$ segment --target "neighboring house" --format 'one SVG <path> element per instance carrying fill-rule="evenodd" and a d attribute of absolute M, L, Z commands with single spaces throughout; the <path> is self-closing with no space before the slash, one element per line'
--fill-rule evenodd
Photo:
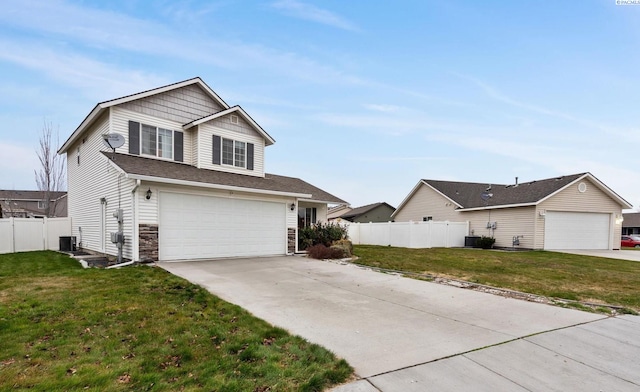
<path fill-rule="evenodd" d="M 22 218 L 42 218 L 47 216 L 47 202 L 46 193 L 42 191 L 24 190 L 0 190 L 0 218 L 7 218 L 11 217 Z M 50 192 L 48 204 L 50 212 L 49 217 L 67 217 L 67 192 Z"/>
<path fill-rule="evenodd" d="M 495 237 L 497 247 L 512 247 L 516 238 L 520 248 L 539 249 L 619 249 L 622 226 L 622 210 L 632 206 L 589 172 L 535 181 L 506 185 L 427 180 L 420 180 L 391 217 L 396 221 L 469 221 L 470 235 Z"/>
<path fill-rule="evenodd" d="M 352 208 L 348 205 L 340 204 L 342 205 L 339 205 L 333 206 L 328 209 L 327 218 L 328 220 L 332 220 L 337 218 L 341 216 L 343 214 L 352 210 Z"/>
<path fill-rule="evenodd" d="M 375 222 L 387 222 L 391 221 L 391 216 L 395 210 L 395 208 L 384 202 L 379 202 L 351 209 L 350 211 L 346 211 L 335 218 L 345 220 L 351 222 L 358 222 L 362 223 Z"/>
<path fill-rule="evenodd" d="M 123 213 L 124 258 L 135 261 L 192 259 L 280 255 L 296 252 L 298 226 L 326 220 L 328 204 L 348 204 L 342 200 L 300 179 L 265 173 L 265 148 L 276 141 L 239 106 L 230 107 L 198 77 L 167 86 L 100 103 L 91 111 L 60 149 L 59 154 L 67 154 L 69 213 L 73 221 L 73 233 L 82 248 L 113 255 L 119 251 L 109 235 L 119 229 L 114 213 L 121 208 Z M 113 151 L 107 144 L 106 137 L 118 147 Z"/>
<path fill-rule="evenodd" d="M 624 213 L 623 216 L 622 230 L 622 234 L 625 235 L 635 234 L 640 235 L 640 213 Z"/>

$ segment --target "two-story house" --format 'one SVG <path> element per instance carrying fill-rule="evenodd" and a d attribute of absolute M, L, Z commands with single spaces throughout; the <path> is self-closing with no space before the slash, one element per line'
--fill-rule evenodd
<path fill-rule="evenodd" d="M 72 219 L 73 233 L 82 248 L 116 256 L 118 250 L 110 234 L 120 229 L 116 211 L 122 210 L 123 256 L 133 261 L 172 260 L 280 255 L 296 252 L 298 224 L 308 225 L 326 219 L 328 204 L 346 204 L 346 202 L 300 179 L 265 173 L 265 149 L 276 141 L 239 106 L 229 107 L 200 77 L 101 103 L 92 110 L 57 152 L 67 155 L 68 211 Z"/>

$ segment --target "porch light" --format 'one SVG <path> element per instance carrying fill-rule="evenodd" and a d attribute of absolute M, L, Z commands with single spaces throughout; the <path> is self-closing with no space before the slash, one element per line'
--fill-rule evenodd
<path fill-rule="evenodd" d="M 290 205 L 290 210 L 293 211 L 295 210 L 295 205 L 296 204 L 292 203 Z"/>
<path fill-rule="evenodd" d="M 623 216 L 619 214 L 616 215 L 616 221 L 615 219 L 616 224 L 622 224 L 624 220 Z"/>
<path fill-rule="evenodd" d="M 146 193 L 146 199 L 149 200 L 150 200 L 152 193 L 153 192 L 149 189 L 151 188 L 149 188 Z"/>

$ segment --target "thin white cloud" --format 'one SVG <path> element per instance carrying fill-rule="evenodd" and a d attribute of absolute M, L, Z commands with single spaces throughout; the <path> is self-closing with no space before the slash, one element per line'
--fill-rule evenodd
<path fill-rule="evenodd" d="M 99 101 L 119 96 L 169 83 L 170 81 L 160 76 L 135 70 L 126 70 L 121 67 L 102 62 L 71 52 L 56 50 L 36 43 L 24 42 L 19 43 L 0 40 L 0 60 L 13 63 L 44 74 L 53 79 L 83 91 L 86 96 Z M 39 56 L 32 56 L 35 51 Z"/>
<path fill-rule="evenodd" d="M 344 18 L 330 11 L 305 3 L 295 0 L 279 0 L 271 4 L 272 7 L 281 11 L 285 14 L 289 16 L 295 17 L 300 19 L 307 20 L 337 28 L 350 31 L 361 31 L 356 25 Z"/>
<path fill-rule="evenodd" d="M 88 54 L 75 56 L 90 58 L 97 64 L 96 53 L 107 56 L 114 51 L 121 50 L 146 55 L 155 56 L 159 59 L 181 60 L 188 64 L 208 65 L 241 72 L 258 69 L 262 71 L 267 69 L 276 74 L 313 83 L 323 83 L 328 79 L 334 84 L 359 85 L 368 85 L 370 82 L 304 56 L 291 52 L 285 52 L 261 45 L 235 41 L 221 40 L 214 37 L 190 36 L 186 34 L 176 34 L 174 27 L 163 23 L 140 19 L 119 13 L 91 8 L 86 8 L 59 0 L 42 1 L 34 0 L 26 0 L 19 2 L 11 2 L 5 5 L 0 16 L 0 22 L 6 25 L 28 30 L 33 33 L 49 36 L 66 56 L 82 51 Z M 24 46 L 23 51 L 29 46 L 28 42 L 16 42 L 15 46 Z M 42 48 L 37 46 L 32 49 L 34 53 L 38 53 Z M 46 54 L 52 57 L 53 50 Z M 36 19 L 43 23 L 32 23 Z M 10 56 L 4 56 L 5 60 L 10 60 Z M 184 78 L 195 76 L 190 74 Z"/>
<path fill-rule="evenodd" d="M 364 104 L 363 107 L 369 110 L 386 113 L 392 113 L 400 111 L 402 108 L 398 106 L 394 105 L 386 104 Z"/>
<path fill-rule="evenodd" d="M 443 157 L 426 156 L 404 157 L 398 157 L 388 156 L 389 157 L 382 156 L 354 156 L 346 158 L 349 160 L 359 162 L 395 162 L 418 161 L 449 161 L 455 158 Z"/>
<path fill-rule="evenodd" d="M 579 125 L 593 129 L 604 131 L 613 135 L 619 136 L 623 136 L 627 131 L 610 126 L 579 118 L 569 114 L 550 109 L 537 105 L 531 104 L 514 99 L 503 93 L 493 86 L 481 80 L 470 76 L 452 72 L 453 75 L 471 82 L 482 89 L 487 95 L 497 101 L 535 113 L 553 117 L 572 122 Z"/>

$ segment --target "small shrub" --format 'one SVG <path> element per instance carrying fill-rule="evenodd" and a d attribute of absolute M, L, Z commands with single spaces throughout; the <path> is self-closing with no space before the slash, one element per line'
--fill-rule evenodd
<path fill-rule="evenodd" d="M 477 240 L 476 241 L 476 246 L 481 248 L 484 249 L 489 249 L 493 248 L 493 246 L 496 240 L 492 237 L 483 236 Z"/>
<path fill-rule="evenodd" d="M 346 239 L 340 239 L 342 240 L 335 241 L 331 246 L 331 248 L 337 249 L 341 250 L 343 254 L 343 258 L 351 257 L 353 254 L 353 246 L 352 242 Z"/>
<path fill-rule="evenodd" d="M 307 248 L 307 255 L 312 258 L 317 259 L 338 259 L 343 258 L 344 251 L 340 248 L 336 248 L 328 247 L 322 244 L 317 244 Z"/>
<path fill-rule="evenodd" d="M 299 231 L 299 249 L 304 250 L 314 245 L 321 244 L 325 245 L 325 247 L 329 247 L 336 241 L 348 238 L 347 227 L 332 223 L 324 223 L 320 222 L 311 226 L 302 228 Z"/>

